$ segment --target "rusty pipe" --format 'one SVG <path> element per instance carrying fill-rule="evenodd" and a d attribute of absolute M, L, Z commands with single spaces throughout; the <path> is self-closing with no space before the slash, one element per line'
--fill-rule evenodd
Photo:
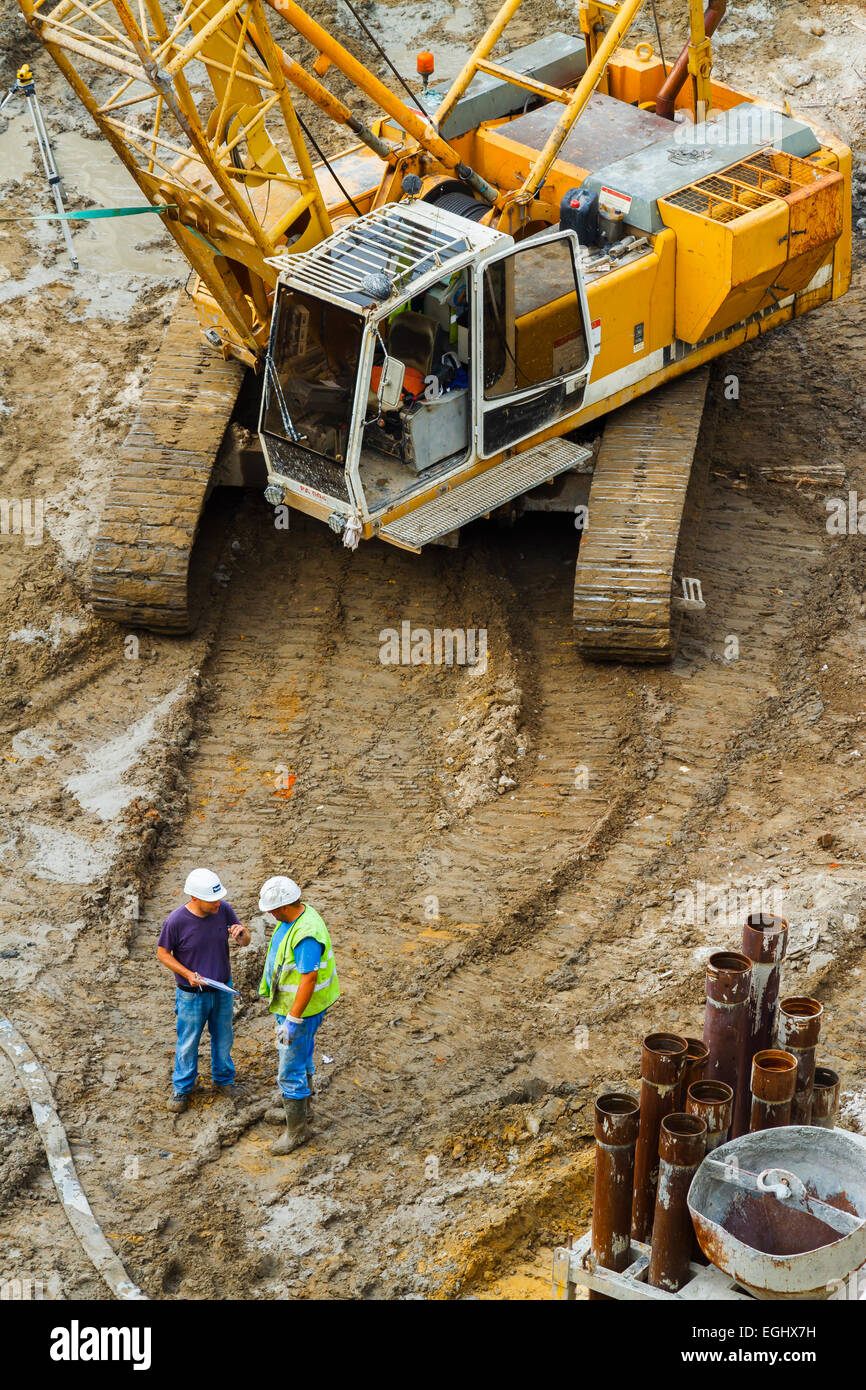
<path fill-rule="evenodd" d="M 687 1202 L 688 1190 L 705 1153 L 707 1130 L 706 1120 L 694 1115 L 673 1112 L 662 1120 L 659 1144 L 659 1173 L 650 1261 L 647 1279 L 651 1286 L 675 1293 L 682 1287 L 688 1277 L 694 1234 Z"/>
<path fill-rule="evenodd" d="M 831 1129 L 835 1127 L 838 1113 L 840 1089 L 840 1078 L 834 1070 L 826 1066 L 818 1065 L 815 1069 L 813 1088 L 813 1101 L 810 1125 Z"/>
<path fill-rule="evenodd" d="M 797 1062 L 797 1082 L 791 1109 L 791 1123 L 809 1125 L 811 1116 L 813 1089 L 817 1043 L 819 1039 L 823 1007 L 817 1000 L 800 996 L 790 996 L 780 1002 L 777 1023 L 777 1039 L 779 1047 L 793 1054 Z"/>
<path fill-rule="evenodd" d="M 732 1119 L 734 1090 L 727 1083 L 715 1081 L 700 1080 L 692 1083 L 688 1088 L 686 1106 L 686 1113 L 704 1120 L 707 1126 L 706 1151 L 709 1152 L 728 1140 Z"/>
<path fill-rule="evenodd" d="M 737 1137 L 737 1098 L 740 1085 L 748 1088 L 748 1074 L 744 1068 L 747 1037 L 751 971 L 751 962 L 744 954 L 735 952 L 716 952 L 708 958 L 706 974 L 706 1008 L 703 1038 L 709 1049 L 709 1058 L 705 1073 L 706 1079 L 724 1082 L 734 1090 L 734 1116 L 732 1124 L 732 1137 Z"/>
<path fill-rule="evenodd" d="M 693 1083 L 704 1079 L 709 1053 L 707 1046 L 701 1039 L 686 1037 L 687 1048 L 681 1077 L 677 1089 L 674 1107 L 675 1111 L 682 1112 L 686 1111 L 686 1100 L 689 1087 Z"/>
<path fill-rule="evenodd" d="M 639 1106 L 634 1097 L 624 1093 L 610 1093 L 601 1096 L 595 1101 L 594 1128 L 596 1145 L 591 1244 L 593 1259 L 602 1268 L 621 1273 L 629 1263 L 631 1216 L 635 1151 L 639 1125 Z"/>
<path fill-rule="evenodd" d="M 691 45 L 689 41 L 683 48 L 679 56 L 658 92 L 656 100 L 656 114 L 672 120 L 674 115 L 676 100 L 685 82 L 689 69 L 689 51 Z M 706 37 L 710 38 L 715 32 L 726 12 L 727 0 L 711 0 L 704 14 L 704 26 Z"/>
<path fill-rule="evenodd" d="M 793 1099 L 797 1080 L 797 1059 L 790 1052 L 774 1049 L 765 1049 L 757 1052 L 752 1062 L 751 1081 L 752 1098 L 749 1130 L 753 1132 L 787 1125 L 791 1123 L 791 1103 Z"/>
<path fill-rule="evenodd" d="M 687 1052 L 687 1042 L 682 1036 L 666 1033 L 657 1033 L 646 1036 L 642 1043 L 641 1070 L 640 1122 L 636 1148 L 632 1213 L 632 1234 L 635 1239 L 646 1243 L 650 1240 L 654 1216 L 659 1161 L 658 1150 L 660 1128 L 663 1118 L 673 1111 L 677 1088 Z"/>
<path fill-rule="evenodd" d="M 781 918 L 770 914 L 756 913 L 747 917 L 742 936 L 742 953 L 752 961 L 747 1042 L 744 1058 L 744 1078 L 750 1076 L 752 1059 L 757 1052 L 773 1046 L 778 1001 L 781 966 L 785 958 L 788 938 L 788 924 Z M 751 1095 L 744 1084 L 740 1089 L 735 1124 L 738 1132 L 744 1133 L 748 1126 Z"/>

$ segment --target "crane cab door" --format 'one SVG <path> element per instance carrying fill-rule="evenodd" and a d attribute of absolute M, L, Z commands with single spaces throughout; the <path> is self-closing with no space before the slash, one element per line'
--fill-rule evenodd
<path fill-rule="evenodd" d="M 585 289 L 577 265 L 578 241 L 572 232 L 555 232 L 535 237 L 481 261 L 475 281 L 475 332 L 474 375 L 478 455 L 487 458 L 544 430 L 580 409 L 591 371 L 593 351 Z"/>

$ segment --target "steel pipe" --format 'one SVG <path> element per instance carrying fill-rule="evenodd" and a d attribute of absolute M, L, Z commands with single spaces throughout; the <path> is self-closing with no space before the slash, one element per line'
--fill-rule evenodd
<path fill-rule="evenodd" d="M 751 1132 L 789 1125 L 791 1121 L 791 1106 L 797 1079 L 797 1059 L 789 1052 L 773 1049 L 764 1049 L 757 1053 L 752 1061 L 751 1084 L 752 1096 L 750 1126 Z"/>
<path fill-rule="evenodd" d="M 648 1280 L 651 1286 L 676 1294 L 688 1278 L 694 1235 L 687 1199 L 692 1180 L 705 1154 L 707 1127 L 705 1120 L 690 1114 L 672 1113 L 664 1118 L 661 1125 L 659 1147 L 659 1175 Z"/>
<path fill-rule="evenodd" d="M 391 144 L 373 133 L 350 109 L 300 65 L 280 48 L 274 45 L 278 61 L 286 78 L 305 95 L 316 104 L 334 121 L 345 125 L 385 162 L 393 152 Z M 250 34 L 257 46 L 262 47 L 256 25 L 251 21 L 248 26 Z"/>
<path fill-rule="evenodd" d="M 704 1079 L 709 1055 L 709 1051 L 706 1045 L 701 1039 L 686 1037 L 687 1049 L 682 1073 L 678 1087 L 674 1109 L 680 1112 L 685 1111 L 688 1090 L 691 1084 Z"/>
<path fill-rule="evenodd" d="M 829 1067 L 818 1065 L 815 1069 L 813 1088 L 813 1101 L 810 1125 L 831 1129 L 835 1128 L 839 1107 L 840 1079 L 837 1073 Z"/>
<path fill-rule="evenodd" d="M 674 1108 L 676 1093 L 687 1051 L 687 1042 L 682 1036 L 666 1033 L 657 1033 L 646 1036 L 642 1043 L 641 1072 L 640 1122 L 635 1157 L 634 1188 L 632 1211 L 632 1234 L 635 1239 L 648 1243 L 652 1232 L 658 1176 L 659 1154 L 659 1134 L 662 1121 Z"/>
<path fill-rule="evenodd" d="M 673 120 L 677 97 L 683 86 L 689 71 L 690 40 L 683 48 L 678 58 L 658 92 L 655 105 L 656 114 Z M 704 29 L 706 38 L 711 38 L 726 12 L 727 0 L 712 0 L 704 13 Z"/>
<path fill-rule="evenodd" d="M 408 106 L 388 88 L 293 0 L 267 0 L 268 4 L 290 24 L 302 37 L 322 54 L 349 79 L 356 89 L 371 100 L 425 149 L 492 205 L 496 200 L 500 191 L 463 163 L 461 158 L 418 111 Z"/>
<path fill-rule="evenodd" d="M 737 1096 L 740 1085 L 748 1089 L 748 1074 L 745 1068 L 745 1053 L 747 1037 L 751 971 L 751 961 L 743 954 L 735 952 L 716 952 L 708 958 L 706 974 L 706 1008 L 703 1038 L 709 1049 L 709 1058 L 705 1073 L 706 1079 L 724 1082 L 734 1090 L 733 1137 L 737 1137 Z"/>
<path fill-rule="evenodd" d="M 704 1120 L 707 1126 L 706 1151 L 710 1152 L 728 1140 L 732 1119 L 734 1090 L 727 1083 L 715 1081 L 700 1080 L 692 1083 L 687 1090 L 686 1113 Z"/>
<path fill-rule="evenodd" d="M 809 1124 L 811 1117 L 813 1089 L 817 1045 L 819 1040 L 823 1007 L 817 1000 L 800 996 L 790 996 L 780 1002 L 777 1023 L 777 1041 L 779 1047 L 793 1054 L 797 1061 L 797 1074 L 796 1087 L 791 1109 L 791 1124 Z"/>
<path fill-rule="evenodd" d="M 634 1097 L 623 1093 L 611 1093 L 600 1096 L 595 1102 L 594 1127 L 596 1145 L 591 1244 L 592 1255 L 596 1263 L 603 1268 L 621 1273 L 629 1263 L 631 1215 L 635 1151 L 639 1125 L 639 1106 Z"/>
<path fill-rule="evenodd" d="M 781 965 L 785 958 L 788 938 L 788 924 L 782 918 L 767 914 L 757 913 L 749 916 L 743 928 L 742 941 L 742 953 L 752 961 L 747 1042 L 744 1059 L 744 1078 L 750 1076 L 752 1059 L 757 1052 L 773 1046 L 778 1001 Z M 740 1089 L 738 1100 L 738 1112 L 735 1118 L 738 1133 L 745 1132 L 748 1126 L 750 1093 L 744 1084 Z"/>

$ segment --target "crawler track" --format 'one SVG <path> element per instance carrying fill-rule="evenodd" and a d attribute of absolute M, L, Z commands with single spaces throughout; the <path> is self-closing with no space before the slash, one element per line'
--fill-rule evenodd
<path fill-rule="evenodd" d="M 579 649 L 587 658 L 663 663 L 676 651 L 682 616 L 671 602 L 676 563 L 693 551 L 706 477 L 706 460 L 695 456 L 709 377 L 709 369 L 700 368 L 619 410 L 606 424 L 589 496 L 589 524 L 582 542 L 575 575 L 574 620 Z"/>
<path fill-rule="evenodd" d="M 115 621 L 158 630 L 186 633 L 196 624 L 195 602 L 190 593 L 190 562 L 215 458 L 240 390 L 244 370 L 235 360 L 224 361 L 204 342 L 199 322 L 189 301 L 182 295 L 170 322 L 131 429 L 122 450 L 93 551 L 91 598 L 99 614 Z"/>

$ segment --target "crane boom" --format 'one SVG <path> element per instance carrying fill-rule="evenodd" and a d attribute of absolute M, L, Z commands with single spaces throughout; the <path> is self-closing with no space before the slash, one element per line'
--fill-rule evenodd
<path fill-rule="evenodd" d="M 22 13 L 148 200 L 172 206 L 162 220 L 199 277 L 196 300 L 201 319 L 219 335 L 224 353 L 253 364 L 266 344 L 270 320 L 269 295 L 276 277 L 267 259 L 289 247 L 305 250 L 331 233 L 330 220 L 291 99 L 281 54 L 270 33 L 261 0 L 186 0 L 174 14 L 158 0 L 93 0 L 18 0 Z M 209 86 L 192 79 L 192 64 L 203 64 Z M 281 150 L 270 133 L 267 122 L 282 128 Z"/>

